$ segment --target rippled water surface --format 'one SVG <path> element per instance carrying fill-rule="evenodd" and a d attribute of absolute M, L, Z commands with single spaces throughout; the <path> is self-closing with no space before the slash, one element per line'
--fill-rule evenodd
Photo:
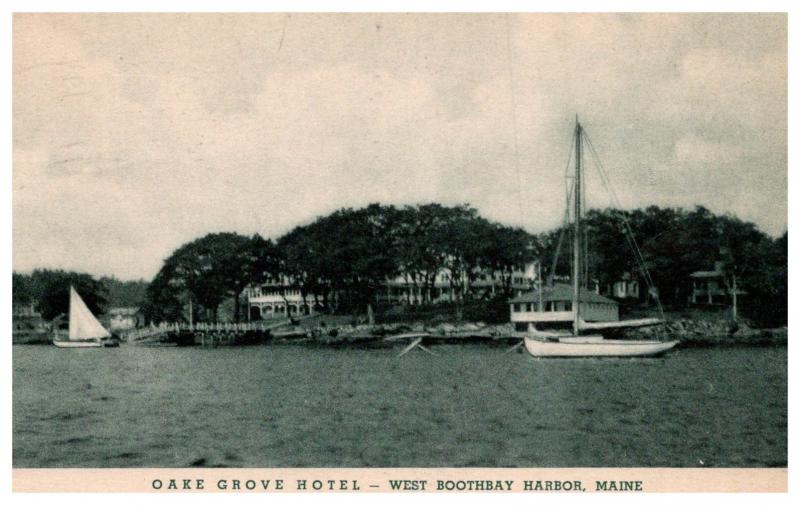
<path fill-rule="evenodd" d="M 526 354 L 503 354 L 503 349 L 478 346 L 434 346 L 437 357 L 415 350 L 398 360 L 395 350 L 340 350 L 294 346 L 261 346 L 219 349 L 122 347 L 115 349 L 59 349 L 48 346 L 19 345 L 13 347 L 13 463 L 15 467 L 136 467 L 232 466 L 261 467 L 455 466 L 608 467 L 663 466 L 785 466 L 787 462 L 787 352 L 785 348 L 680 349 L 658 359 L 534 359 Z"/>

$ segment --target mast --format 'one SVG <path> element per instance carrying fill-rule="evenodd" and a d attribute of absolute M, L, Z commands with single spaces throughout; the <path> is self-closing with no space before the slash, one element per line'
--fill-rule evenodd
<path fill-rule="evenodd" d="M 573 286 L 572 307 L 574 319 L 573 320 L 573 331 L 576 336 L 579 334 L 580 310 L 580 302 L 579 298 L 580 294 L 581 256 L 582 249 L 581 244 L 581 145 L 582 129 L 576 114 L 575 143 L 575 160 L 576 160 L 573 197 L 574 203 L 573 252 Z"/>
<path fill-rule="evenodd" d="M 540 312 L 544 311 L 543 300 L 543 285 L 541 267 L 541 263 L 539 260 L 537 263 L 537 273 L 538 295 L 538 311 Z"/>

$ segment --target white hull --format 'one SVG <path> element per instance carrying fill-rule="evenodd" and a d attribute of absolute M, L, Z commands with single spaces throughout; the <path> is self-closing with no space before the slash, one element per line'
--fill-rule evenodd
<path fill-rule="evenodd" d="M 78 341 L 62 340 L 54 339 L 53 344 L 58 347 L 65 348 L 79 348 L 100 347 L 105 346 L 99 341 Z"/>
<path fill-rule="evenodd" d="M 674 347 L 679 341 L 668 341 L 664 342 L 653 340 L 636 341 L 632 340 L 608 340 L 595 336 L 586 336 L 584 337 L 568 337 L 560 338 L 556 341 L 552 340 L 532 338 L 526 337 L 524 341 L 526 349 L 532 356 L 539 357 L 630 357 L 653 356 L 658 355 Z"/>
<path fill-rule="evenodd" d="M 101 338 L 77 340 L 70 340 L 63 337 L 60 338 L 57 336 L 53 338 L 53 344 L 58 347 L 63 348 L 81 348 L 104 347 L 119 347 L 119 341 L 115 338 Z"/>

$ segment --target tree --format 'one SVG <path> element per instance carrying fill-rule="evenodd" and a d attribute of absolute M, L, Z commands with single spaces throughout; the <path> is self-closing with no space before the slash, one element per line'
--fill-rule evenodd
<path fill-rule="evenodd" d="M 346 286 L 357 309 L 365 308 L 370 313 L 377 293 L 384 285 L 386 280 L 396 275 L 398 271 L 396 251 L 398 239 L 394 234 L 398 218 L 395 207 L 383 207 L 377 204 L 372 204 L 365 208 L 355 211 L 347 209 L 334 213 L 333 217 L 336 228 L 332 230 L 341 234 L 333 242 L 332 256 L 335 261 L 340 275 Z"/>
<path fill-rule="evenodd" d="M 235 301 L 235 314 L 238 320 L 240 295 L 248 284 L 263 277 L 264 272 L 275 271 L 275 252 L 272 243 L 258 236 L 248 237 L 229 232 L 210 234 L 181 246 L 168 257 L 148 289 L 148 311 L 152 317 L 176 318 L 176 304 L 183 299 L 199 304 L 198 315 L 215 321 L 219 306 L 226 297 L 233 297 Z M 165 306 L 164 312 L 158 311 L 158 306 Z"/>
<path fill-rule="evenodd" d="M 260 235 L 255 235 L 250 238 L 235 234 L 225 234 L 224 238 L 219 240 L 227 246 L 217 254 L 218 259 L 214 265 L 214 269 L 222 274 L 221 280 L 226 289 L 226 293 L 234 298 L 234 318 L 237 322 L 240 318 L 240 302 L 241 294 L 250 283 L 263 281 L 267 277 L 278 274 L 280 270 L 280 258 L 272 241 L 267 239 L 263 239 Z"/>
<path fill-rule="evenodd" d="M 502 293 L 507 297 L 511 297 L 512 274 L 515 269 L 522 268 L 528 263 L 538 259 L 542 251 L 538 238 L 519 228 L 513 228 L 494 223 L 484 233 L 485 237 L 480 244 L 481 248 L 480 258 L 483 268 L 493 275 L 499 273 L 502 281 Z"/>
<path fill-rule="evenodd" d="M 12 271 L 12 301 L 14 304 L 27 305 L 33 302 L 36 298 L 34 290 L 34 284 L 31 276 Z"/>
<path fill-rule="evenodd" d="M 165 264 L 147 287 L 145 301 L 141 311 L 149 322 L 176 322 L 184 320 L 183 304 L 187 299 L 187 291 L 180 280 L 175 275 L 175 266 Z"/>
<path fill-rule="evenodd" d="M 747 275 L 756 271 L 767 255 L 764 251 L 768 249 L 766 235 L 759 231 L 754 224 L 744 222 L 732 216 L 717 217 L 717 225 L 720 241 L 720 247 L 719 252 L 726 283 L 730 296 L 733 319 L 738 319 L 738 309 L 737 294 L 741 287 L 743 280 Z"/>
<path fill-rule="evenodd" d="M 35 270 L 31 275 L 31 295 L 35 296 L 39 311 L 44 319 L 51 320 L 59 315 L 68 313 L 70 297 L 69 289 L 73 286 L 80 295 L 90 310 L 95 314 L 101 314 L 104 310 L 107 303 L 107 290 L 101 281 L 96 280 L 89 274 L 46 269 L 44 270 Z"/>
<path fill-rule="evenodd" d="M 310 225 L 297 227 L 279 239 L 277 248 L 282 264 L 278 271 L 286 274 L 299 287 L 305 305 L 309 305 L 307 299 L 309 295 L 313 295 L 316 299 L 323 298 L 323 304 L 316 300 L 313 305 L 329 308 L 328 296 L 331 291 L 331 285 L 335 275 L 331 269 L 327 254 L 328 237 L 331 233 L 326 230 L 323 221 L 319 220 Z"/>
<path fill-rule="evenodd" d="M 398 273 L 398 232 L 402 215 L 395 207 L 373 204 L 361 209 L 340 209 L 327 216 L 318 218 L 309 225 L 297 227 L 278 241 L 279 250 L 284 254 L 287 271 L 305 293 L 332 290 L 342 295 L 339 305 L 349 311 L 370 310 L 375 302 L 377 293 L 384 285 L 387 279 Z"/>
<path fill-rule="evenodd" d="M 108 303 L 109 307 L 138 307 L 142 306 L 146 298 L 146 291 L 148 284 L 145 280 L 127 281 L 122 281 L 113 277 L 101 277 L 100 281 L 108 291 Z"/>

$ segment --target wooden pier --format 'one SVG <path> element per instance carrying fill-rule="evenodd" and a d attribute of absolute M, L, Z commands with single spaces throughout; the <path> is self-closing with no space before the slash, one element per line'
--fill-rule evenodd
<path fill-rule="evenodd" d="M 424 330 L 397 332 L 383 326 L 357 326 L 344 332 L 338 327 L 326 328 L 303 326 L 301 322 L 314 316 L 308 315 L 270 322 L 226 323 L 164 323 L 141 328 L 122 334 L 121 338 L 129 343 L 146 345 L 219 346 L 256 344 L 271 341 L 283 341 L 335 348 L 402 348 L 400 357 L 417 348 L 431 354 L 430 346 L 436 344 L 451 344 L 484 343 L 492 345 L 506 346 L 520 341 L 526 333 L 506 332 L 499 334 L 495 331 L 483 329 L 473 330 L 432 331 Z"/>
<path fill-rule="evenodd" d="M 162 343 L 171 340 L 179 344 L 198 344 L 204 346 L 215 346 L 254 342 L 258 342 L 271 337 L 274 329 L 289 326 L 297 322 L 290 320 L 282 320 L 275 322 L 227 323 L 166 323 L 156 324 L 126 332 L 121 335 L 122 339 L 130 343 Z"/>

